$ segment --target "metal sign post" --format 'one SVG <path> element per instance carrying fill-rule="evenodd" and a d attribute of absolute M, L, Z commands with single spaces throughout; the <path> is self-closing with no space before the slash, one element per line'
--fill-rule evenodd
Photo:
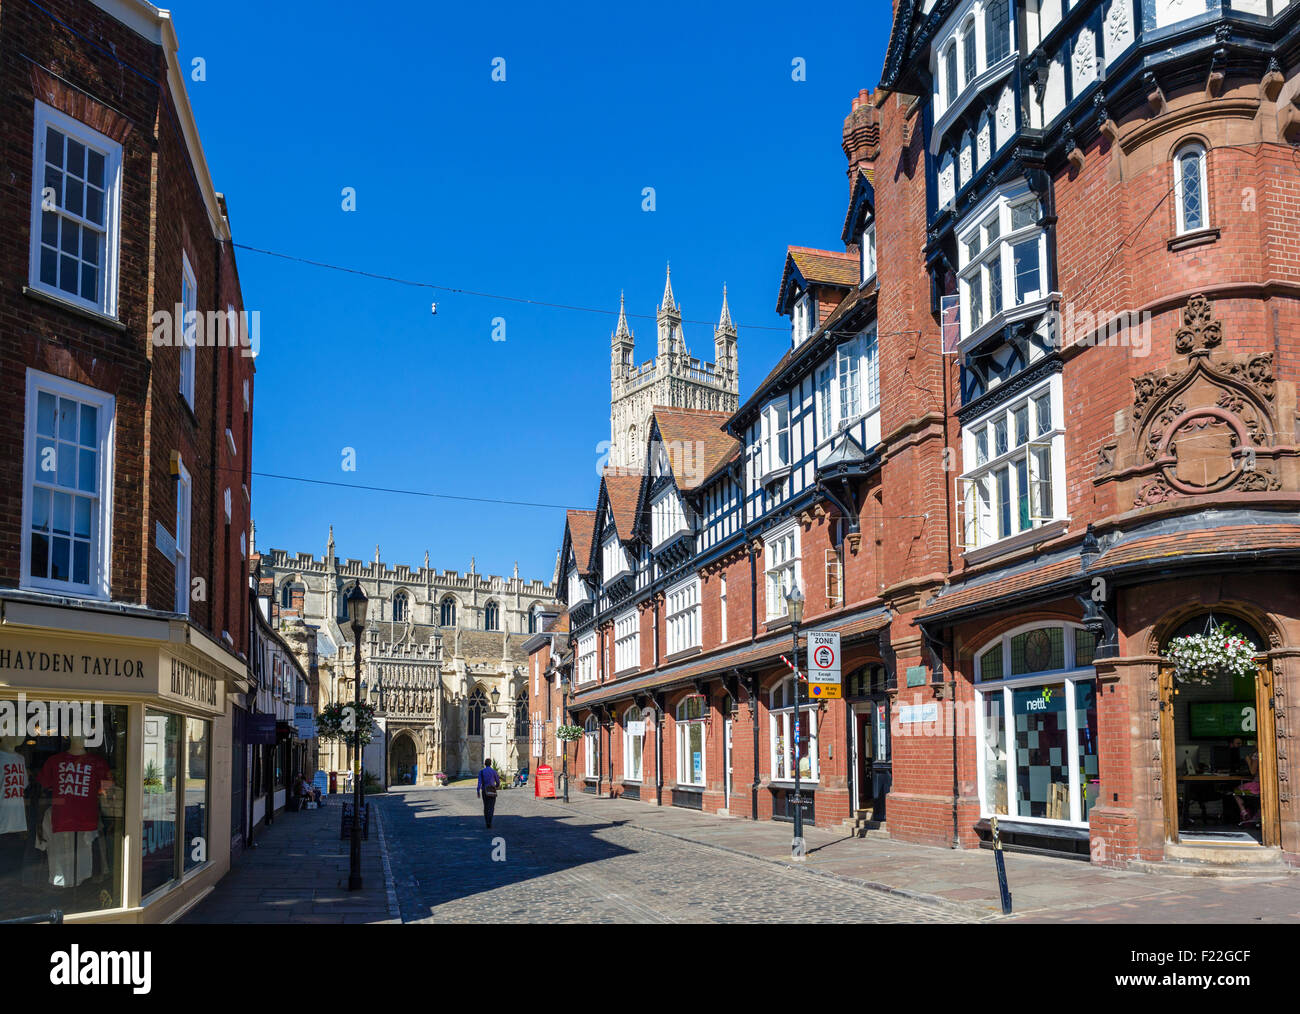
<path fill-rule="evenodd" d="M 991 821 L 991 831 L 1002 911 L 1004 915 L 1012 914 L 1012 900 L 1007 879 L 1004 854 L 999 834 L 997 816 L 992 816 Z"/>

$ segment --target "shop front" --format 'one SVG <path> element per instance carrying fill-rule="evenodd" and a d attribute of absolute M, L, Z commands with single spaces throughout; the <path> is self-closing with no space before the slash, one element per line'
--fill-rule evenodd
<path fill-rule="evenodd" d="M 181 621 L 148 615 L 125 617 L 94 614 L 102 629 L 94 635 L 53 626 L 37 629 L 18 626 L 25 610 L 10 607 L 0 632 L 0 761 L 4 782 L 0 808 L 0 919 L 62 912 L 67 921 L 161 922 L 170 919 L 202 896 L 229 869 L 231 822 L 230 718 L 227 713 L 227 687 L 242 677 L 232 657 Z M 46 619 L 65 622 L 75 615 L 69 610 L 41 607 Z"/>

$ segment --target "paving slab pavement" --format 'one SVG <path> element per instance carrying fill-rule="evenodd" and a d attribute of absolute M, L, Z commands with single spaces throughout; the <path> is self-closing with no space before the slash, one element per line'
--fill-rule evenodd
<path fill-rule="evenodd" d="M 1139 922 L 1292 922 L 1300 920 L 1300 872 L 1279 876 L 1232 879 L 1193 877 L 1106 869 L 1086 862 L 1010 852 L 1004 853 L 1013 904 L 1012 917 L 1002 917 L 993 853 L 988 850 L 957 850 L 900 842 L 883 836 L 853 837 L 822 828 L 805 827 L 806 858 L 797 864 L 790 859 L 791 823 L 751 820 L 582 794 L 551 805 L 607 820 L 627 821 L 638 828 L 907 896 L 959 906 L 974 919 L 1004 921 Z"/>

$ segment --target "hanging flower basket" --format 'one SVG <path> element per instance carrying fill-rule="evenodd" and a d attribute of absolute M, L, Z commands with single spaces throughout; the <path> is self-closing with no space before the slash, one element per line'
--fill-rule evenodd
<path fill-rule="evenodd" d="M 558 727 L 556 733 L 557 738 L 563 741 L 570 742 L 576 741 L 582 737 L 584 733 L 583 728 L 575 725 L 564 725 Z"/>
<path fill-rule="evenodd" d="M 1200 634 L 1188 635 L 1171 640 L 1164 654 L 1174 667 L 1174 676 L 1180 683 L 1210 686 L 1225 676 L 1236 677 L 1254 676 L 1257 666 L 1255 656 L 1258 650 L 1254 644 L 1235 630 L 1229 623 L 1223 623 Z"/>

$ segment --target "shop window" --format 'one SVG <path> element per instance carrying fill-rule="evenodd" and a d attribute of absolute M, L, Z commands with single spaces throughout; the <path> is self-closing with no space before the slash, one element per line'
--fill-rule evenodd
<path fill-rule="evenodd" d="M 705 716 L 707 704 L 704 697 L 697 695 L 689 695 L 678 704 L 676 711 L 677 766 L 676 779 L 678 786 L 704 787 L 706 774 L 705 753 Z"/>
<path fill-rule="evenodd" d="M 205 863 L 210 846 L 209 835 L 209 811 L 210 797 L 209 767 L 211 746 L 210 737 L 210 722 L 187 717 L 185 721 L 186 734 L 185 775 L 182 789 L 183 799 L 183 872 Z"/>
<path fill-rule="evenodd" d="M 182 776 L 181 769 L 180 739 L 183 719 L 177 716 L 150 710 L 145 713 L 143 746 L 142 849 L 142 897 L 178 878 L 177 819 L 178 794 Z"/>
<path fill-rule="evenodd" d="M 635 706 L 630 706 L 623 715 L 624 735 L 624 780 L 639 782 L 642 778 L 643 734 L 632 733 L 632 723 L 639 723 L 643 721 L 641 709 Z"/>
<path fill-rule="evenodd" d="M 1098 737 L 1095 672 L 1090 665 L 1094 647 L 1091 635 L 1076 625 L 1048 624 L 1009 631 L 983 649 L 975 657 L 980 748 L 978 758 L 982 813 L 1032 821 L 1086 824 L 1099 788 Z"/>
<path fill-rule="evenodd" d="M 0 919 L 38 915 L 56 908 L 69 913 L 124 907 L 125 784 L 127 764 L 127 707 L 97 703 L 49 702 L 30 694 L 22 718 L 15 700 L 0 701 L 0 778 Z"/>
<path fill-rule="evenodd" d="M 805 693 L 799 715 L 798 729 L 795 720 L 795 684 L 792 676 L 775 685 L 770 694 L 769 720 L 770 724 L 770 768 L 773 780 L 793 781 L 797 762 L 801 781 L 817 782 L 819 778 L 818 751 L 811 745 L 816 742 L 818 721 L 818 705 L 810 702 Z"/>
<path fill-rule="evenodd" d="M 599 722 L 593 714 L 587 718 L 584 724 L 584 775 L 589 778 L 597 778 L 599 771 Z"/>

